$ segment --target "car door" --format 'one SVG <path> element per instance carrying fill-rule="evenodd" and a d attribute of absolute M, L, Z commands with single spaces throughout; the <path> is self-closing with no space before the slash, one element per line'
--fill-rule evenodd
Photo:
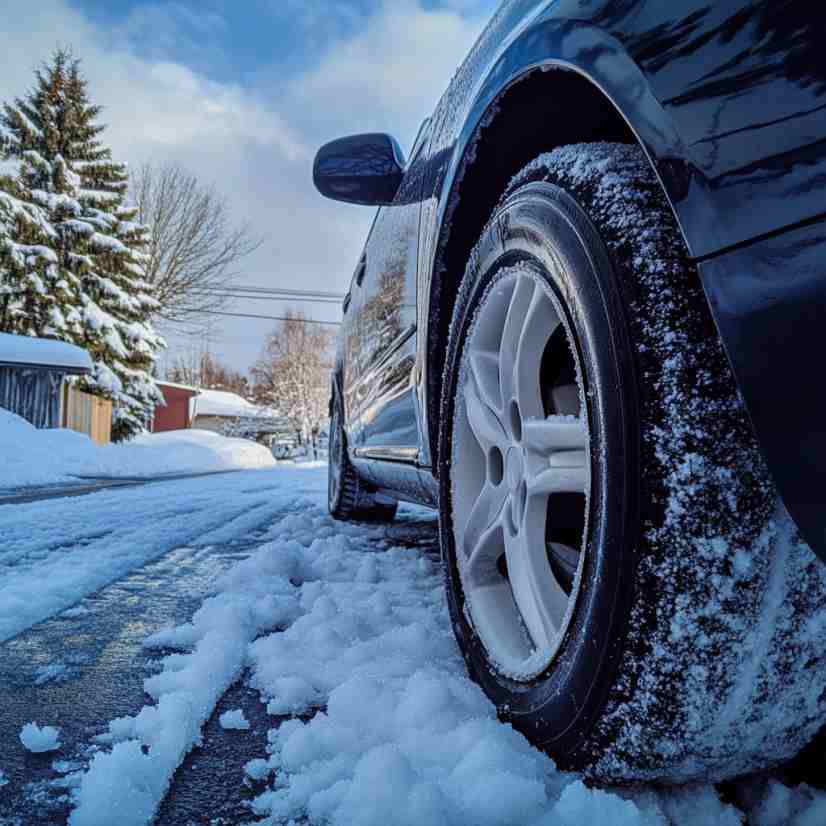
<path fill-rule="evenodd" d="M 369 458 L 416 462 L 421 442 L 417 390 L 415 379 L 417 334 L 416 288 L 421 187 L 419 164 L 427 130 L 425 121 L 414 144 L 402 183 L 392 205 L 382 207 L 377 214 L 360 264 L 361 282 L 361 302 L 358 308 L 358 354 L 356 359 L 358 375 L 354 395 L 358 409 L 358 435 L 354 445 L 357 455 Z"/>
<path fill-rule="evenodd" d="M 364 256 L 362 256 L 352 277 L 350 287 L 344 299 L 342 307 L 343 313 L 342 327 L 338 339 L 338 360 L 341 366 L 340 376 L 345 426 L 350 444 L 357 444 L 359 432 L 360 408 L 358 395 L 359 363 L 360 348 L 359 343 L 359 312 L 363 302 L 363 266 Z"/>

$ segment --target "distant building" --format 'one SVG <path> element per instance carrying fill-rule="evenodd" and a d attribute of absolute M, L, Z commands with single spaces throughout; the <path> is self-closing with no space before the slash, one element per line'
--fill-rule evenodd
<path fill-rule="evenodd" d="M 164 398 L 165 405 L 156 405 L 152 428 L 152 432 L 162 432 L 185 429 L 189 429 L 192 425 L 192 416 L 193 400 L 201 391 L 197 388 L 182 384 L 165 381 L 157 381 L 156 383 Z"/>
<path fill-rule="evenodd" d="M 283 438 L 290 433 L 289 424 L 273 410 L 253 404 L 235 393 L 215 390 L 202 390 L 192 401 L 192 427 L 230 435 L 242 436 L 269 444 L 274 438 Z"/>

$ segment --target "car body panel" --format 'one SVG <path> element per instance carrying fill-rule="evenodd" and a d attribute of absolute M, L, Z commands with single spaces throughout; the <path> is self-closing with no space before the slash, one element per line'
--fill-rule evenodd
<path fill-rule="evenodd" d="M 433 114 L 421 162 L 414 163 L 415 179 L 402 201 L 422 201 L 417 266 L 417 360 L 412 372 L 420 434 L 428 435 L 435 401 L 428 398 L 427 366 L 434 343 L 434 307 L 429 297 L 440 268 L 439 254 L 449 239 L 451 216 L 460 196 L 464 165 L 472 162 L 474 148 L 504 91 L 536 70 L 572 70 L 587 78 L 611 100 L 636 135 L 663 184 L 692 255 L 698 262 L 711 307 L 765 454 L 785 502 L 812 546 L 826 557 L 826 511 L 811 498 L 826 487 L 826 443 L 821 422 L 826 393 L 807 375 L 808 352 L 820 352 L 818 321 L 826 322 L 826 311 L 817 260 L 826 201 L 826 53 L 820 54 L 826 28 L 826 9 L 798 0 L 775 1 L 711 0 L 505 0 L 461 66 Z M 759 343 L 780 337 L 783 345 L 767 363 L 786 372 L 772 379 L 754 362 L 765 357 Z M 787 399 L 794 399 L 795 447 L 789 450 L 789 412 L 774 397 L 780 385 Z M 419 465 L 433 466 L 429 438 L 421 438 Z"/>
<path fill-rule="evenodd" d="M 761 442 L 761 447 L 790 513 L 810 545 L 819 553 L 826 543 L 826 526 L 824 518 L 824 491 L 826 487 L 826 423 L 823 382 L 815 369 L 823 352 L 826 335 L 826 222 L 819 222 L 728 253 L 701 264 L 702 279 L 720 329 L 729 350 L 738 382 Z"/>

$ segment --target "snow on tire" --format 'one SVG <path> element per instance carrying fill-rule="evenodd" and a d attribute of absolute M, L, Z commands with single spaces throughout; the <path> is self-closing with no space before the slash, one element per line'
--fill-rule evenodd
<path fill-rule="evenodd" d="M 530 163 L 511 183 L 470 258 L 455 310 L 448 349 L 440 435 L 441 536 L 453 626 L 470 670 L 509 721 L 566 766 L 576 767 L 601 780 L 717 780 L 766 767 L 794 756 L 825 721 L 826 661 L 821 654 L 826 620 L 826 571 L 802 540 L 778 500 L 718 338 L 695 270 L 660 186 L 642 151 L 633 145 L 593 144 L 562 147 Z M 577 354 L 581 403 L 591 427 L 591 484 L 579 568 L 566 584 L 570 607 L 548 659 L 520 676 L 498 662 L 491 639 L 505 626 L 488 623 L 471 598 L 461 544 L 470 506 L 462 501 L 474 449 L 456 447 L 473 427 L 462 428 L 468 341 L 490 342 L 492 336 L 478 331 L 488 308 L 519 277 L 536 279 L 565 311 L 565 329 Z M 477 473 L 494 488 L 507 473 L 512 450 L 493 448 Z M 529 639 L 535 639 L 529 618 L 524 624 Z"/>

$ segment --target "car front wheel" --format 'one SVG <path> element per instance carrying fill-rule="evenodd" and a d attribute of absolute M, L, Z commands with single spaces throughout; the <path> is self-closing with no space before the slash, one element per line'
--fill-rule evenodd
<path fill-rule="evenodd" d="M 779 504 L 673 215 L 642 152 L 636 146 L 600 144 L 563 147 L 533 162 L 513 181 L 475 247 L 460 288 L 448 343 L 440 432 L 441 538 L 452 623 L 470 671 L 506 719 L 563 764 L 606 780 L 709 780 L 755 770 L 792 756 L 823 724 L 826 664 L 812 624 L 826 616 L 823 570 Z"/>

